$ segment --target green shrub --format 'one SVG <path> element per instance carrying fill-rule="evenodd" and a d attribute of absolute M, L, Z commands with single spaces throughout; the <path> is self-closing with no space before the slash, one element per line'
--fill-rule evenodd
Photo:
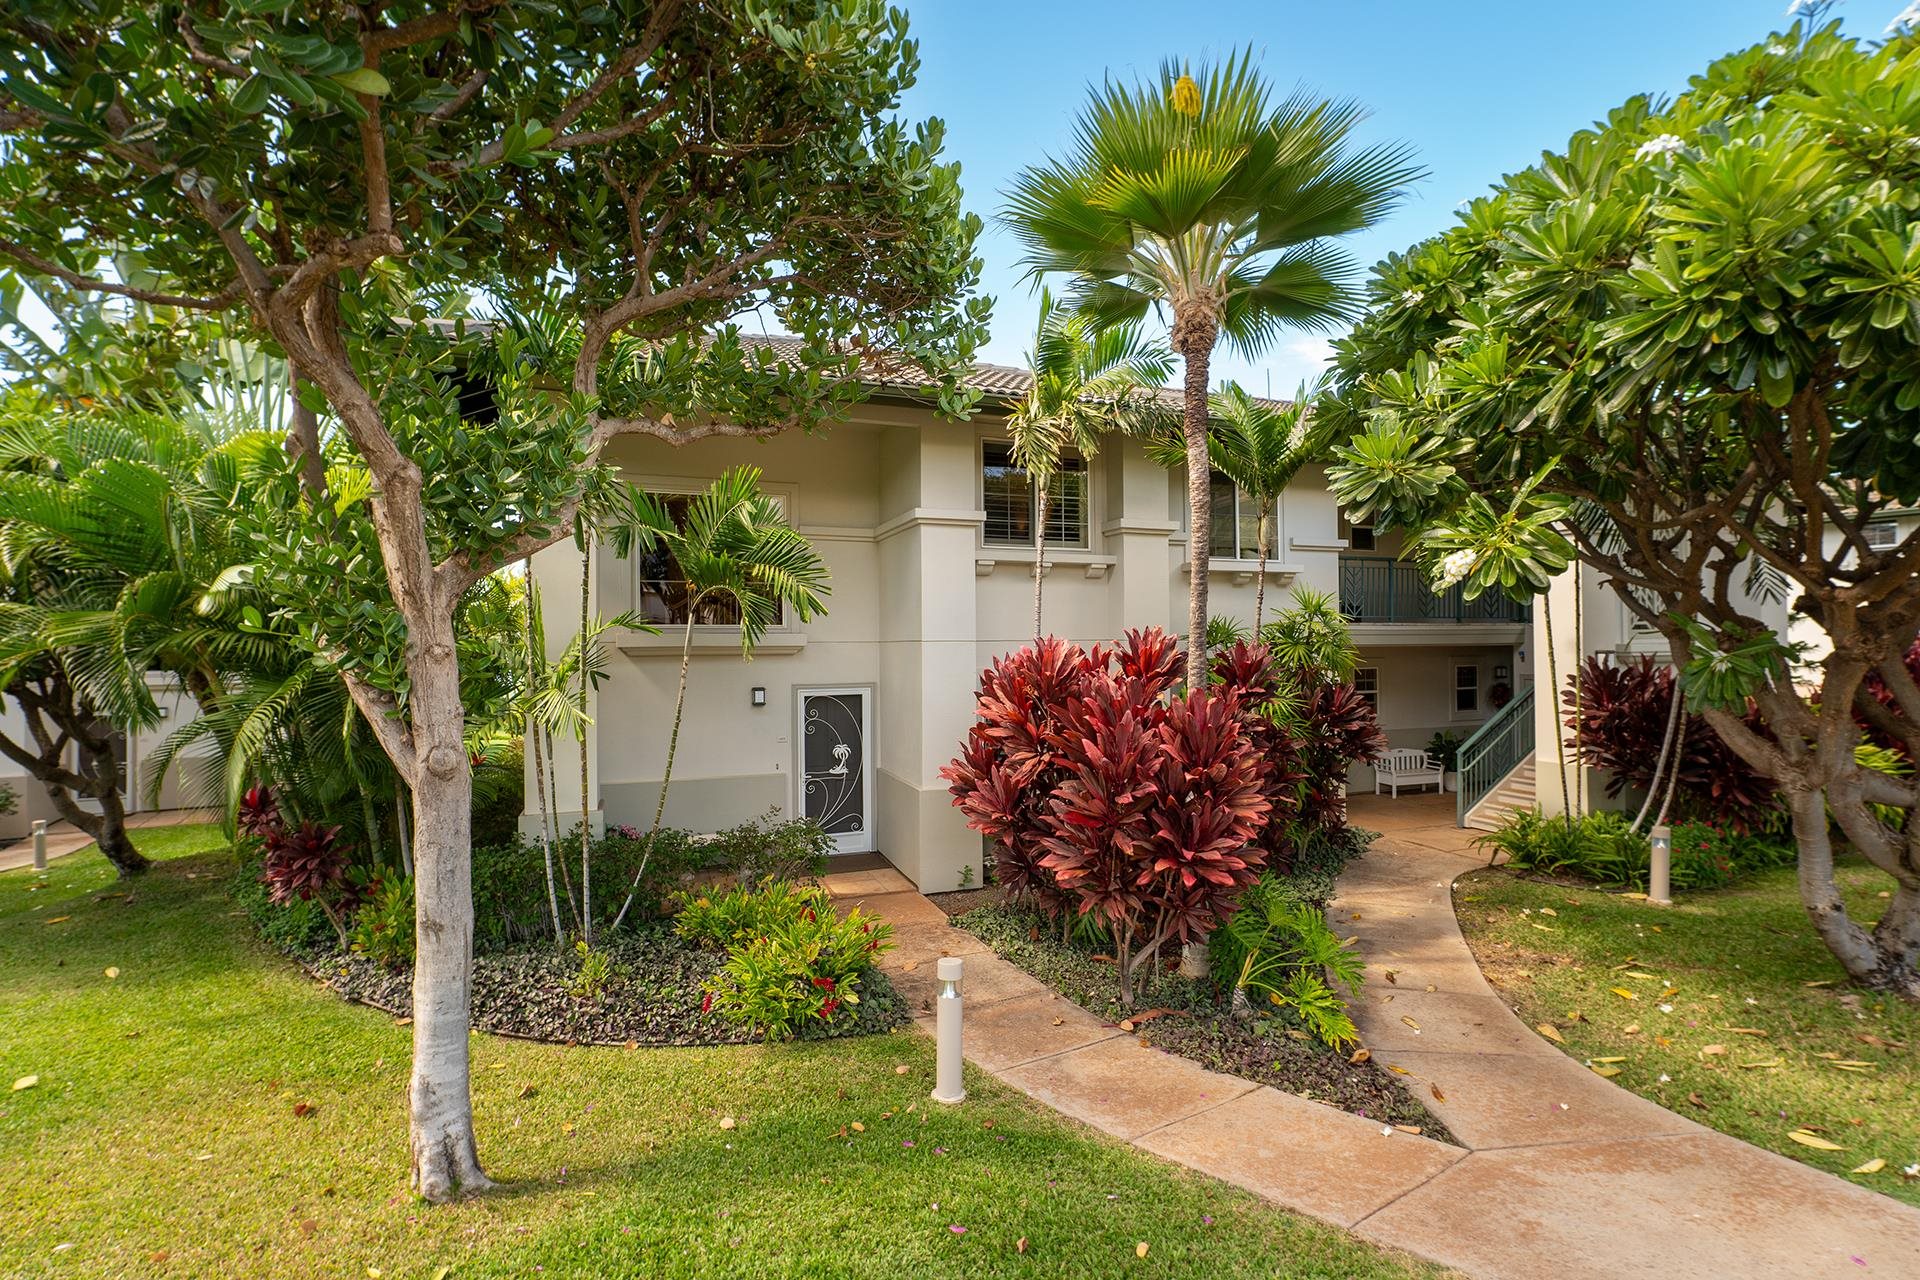
<path fill-rule="evenodd" d="M 1515 813 L 1496 831 L 1474 838 L 1475 845 L 1508 855 L 1509 864 L 1517 869 L 1582 878 L 1603 886 L 1646 887 L 1651 854 L 1647 838 L 1630 831 L 1628 819 L 1618 813 L 1602 810 L 1569 821 L 1562 817 L 1547 818 L 1535 810 Z"/>
<path fill-rule="evenodd" d="M 578 962 L 578 969 L 568 992 L 576 998 L 597 1001 L 608 991 L 620 974 L 620 968 L 615 963 L 610 952 L 593 949 L 584 940 L 575 942 L 575 952 Z"/>
<path fill-rule="evenodd" d="M 726 964 L 707 990 L 706 1005 L 737 1025 L 748 1026 L 772 1039 L 787 1039 L 816 1024 L 831 1025 L 853 1017 L 862 978 L 881 950 L 890 945 L 891 927 L 854 909 L 844 920 L 836 916 L 830 896 L 820 887 L 765 880 L 755 887 L 738 886 L 715 895 L 684 898 L 675 926 L 681 936 L 728 951 Z"/>
<path fill-rule="evenodd" d="M 1283 878 L 1300 901 L 1323 907 L 1334 895 L 1337 878 L 1346 865 L 1366 851 L 1379 834 L 1358 828 L 1344 827 L 1337 830 L 1314 829 L 1304 832 L 1298 842 L 1291 868 Z"/>
<path fill-rule="evenodd" d="M 260 881 L 256 862 L 244 866 L 231 883 L 230 892 L 265 941 L 278 950 L 298 956 L 312 956 L 329 950 L 338 942 L 331 923 L 318 901 L 297 899 L 287 904 L 273 903 L 267 886 Z"/>
<path fill-rule="evenodd" d="M 732 872 L 742 883 L 757 883 L 769 878 L 777 880 L 809 880 L 823 875 L 834 848 L 833 838 L 811 819 L 781 820 L 777 807 L 762 816 L 716 834 L 700 845 L 708 867 Z"/>
<path fill-rule="evenodd" d="M 1339 940 L 1326 923 L 1323 904 L 1302 899 L 1296 885 L 1288 878 L 1269 873 L 1243 894 L 1238 911 L 1209 938 L 1210 966 L 1235 991 L 1235 1008 L 1273 1006 L 1291 1014 L 1315 1037 L 1336 1048 L 1358 1041 L 1358 1033 L 1341 998 L 1328 982 L 1327 974 L 1353 992 L 1364 980 L 1364 965 L 1357 953 Z"/>
<path fill-rule="evenodd" d="M 411 967 L 415 957 L 416 923 L 413 878 L 396 874 L 385 874 L 371 879 L 362 894 L 361 904 L 353 915 L 348 934 L 351 949 L 388 969 L 399 970 Z"/>
<path fill-rule="evenodd" d="M 522 747 L 518 742 L 490 753 L 473 768 L 473 793 L 471 813 L 471 844 L 476 848 L 508 845 L 519 839 L 519 821 L 524 809 L 525 780 Z"/>
<path fill-rule="evenodd" d="M 538 844 L 518 837 L 505 844 L 475 848 L 472 857 L 476 945 L 489 951 L 531 941 L 551 941 L 553 935 L 543 855 Z M 596 933 L 605 931 L 619 912 L 647 849 L 644 834 L 618 827 L 593 843 L 591 854 Z M 626 924 L 633 925 L 663 916 L 666 898 L 703 859 L 688 833 L 670 828 L 658 832 Z M 564 930 L 573 933 L 578 928 L 567 887 L 578 901 L 579 837 L 576 831 L 554 845 L 555 881 Z"/>
<path fill-rule="evenodd" d="M 1763 833 L 1740 834 L 1719 820 L 1680 823 L 1671 829 L 1671 885 L 1676 890 L 1726 887 L 1748 874 L 1794 863 L 1798 852 L 1791 840 Z"/>

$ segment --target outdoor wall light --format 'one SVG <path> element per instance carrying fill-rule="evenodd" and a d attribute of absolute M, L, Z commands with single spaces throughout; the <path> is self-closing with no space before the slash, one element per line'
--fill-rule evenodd
<path fill-rule="evenodd" d="M 1493 676 L 1495 680 L 1507 680 L 1510 674 L 1509 667 L 1504 664 L 1496 664 L 1493 669 Z"/>
<path fill-rule="evenodd" d="M 1670 906 L 1671 828 L 1665 825 L 1655 825 L 1649 833 L 1651 852 L 1648 901 L 1657 906 Z"/>
<path fill-rule="evenodd" d="M 751 705 L 757 707 L 764 707 L 767 703 L 766 688 L 759 685 L 751 688 Z"/>

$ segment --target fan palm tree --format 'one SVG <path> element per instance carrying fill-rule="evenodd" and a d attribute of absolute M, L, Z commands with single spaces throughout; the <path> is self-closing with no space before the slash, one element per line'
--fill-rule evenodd
<path fill-rule="evenodd" d="M 1155 393 L 1171 372 L 1171 355 L 1164 345 L 1147 339 L 1138 320 L 1098 328 L 1088 315 L 1057 305 L 1049 292 L 1043 289 L 1035 345 L 1028 357 L 1033 386 L 1006 422 L 1013 463 L 1025 471 L 1034 488 L 1034 632 L 1037 640 L 1042 632 L 1042 617 L 1045 533 L 1050 498 L 1066 450 L 1073 449 L 1085 460 L 1096 455 L 1103 433 L 1140 426 L 1158 403 Z"/>
<path fill-rule="evenodd" d="M 1188 683 L 1204 683 L 1210 517 L 1207 446 L 1209 369 L 1212 352 L 1222 337 L 1235 352 L 1257 356 L 1288 326 L 1329 329 L 1357 313 L 1356 266 L 1332 241 L 1377 223 L 1419 172 L 1401 145 L 1354 148 L 1350 140 L 1364 113 L 1357 105 L 1296 94 L 1276 104 L 1247 52 L 1189 74 L 1169 61 L 1153 83 L 1130 86 L 1110 82 L 1095 91 L 1065 156 L 1022 171 L 1008 196 L 1004 219 L 1024 246 L 1027 271 L 1036 278 L 1059 272 L 1074 280 L 1074 300 L 1103 323 L 1142 319 L 1151 306 L 1169 318 L 1171 347 L 1184 361 L 1183 423 L 1187 453 L 1190 561 Z"/>
<path fill-rule="evenodd" d="M 753 466 L 732 468 L 686 503 L 683 517 L 677 520 L 668 503 L 655 495 L 630 490 L 631 519 L 611 526 L 613 550 L 623 557 L 637 552 L 670 558 L 670 569 L 677 573 L 675 610 L 685 611 L 675 709 L 659 797 L 641 861 L 613 927 L 617 928 L 631 907 L 664 816 L 683 715 L 695 624 L 736 614 L 743 657 L 749 660 L 761 636 L 789 610 L 802 623 L 823 612 L 829 571 L 810 543 L 790 526 L 778 502 L 760 490 L 761 471 Z"/>

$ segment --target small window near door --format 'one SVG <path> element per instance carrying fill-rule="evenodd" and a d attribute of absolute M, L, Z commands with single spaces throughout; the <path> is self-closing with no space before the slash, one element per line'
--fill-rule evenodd
<path fill-rule="evenodd" d="M 1355 668 L 1353 676 L 1353 685 L 1356 692 L 1378 714 L 1378 669 L 1370 667 Z"/>
<path fill-rule="evenodd" d="M 1349 548 L 1354 551 L 1374 551 L 1376 547 L 1375 531 L 1371 524 L 1355 524 L 1350 527 L 1348 538 Z"/>
<path fill-rule="evenodd" d="M 1479 708 L 1479 669 L 1477 665 L 1463 664 L 1455 666 L 1455 712 L 1476 712 Z"/>

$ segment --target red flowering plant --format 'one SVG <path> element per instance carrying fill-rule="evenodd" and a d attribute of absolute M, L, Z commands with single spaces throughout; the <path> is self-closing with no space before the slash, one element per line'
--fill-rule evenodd
<path fill-rule="evenodd" d="M 1605 794 L 1614 799 L 1630 786 L 1644 792 L 1655 785 L 1654 769 L 1661 756 L 1675 689 L 1673 669 L 1646 656 L 1626 665 L 1590 657 L 1581 666 L 1577 699 L 1571 676 L 1561 694 L 1565 727 L 1573 732 L 1573 744 L 1584 763 L 1610 773 Z M 1682 717 L 1675 789 L 1677 817 L 1718 818 L 1742 833 L 1778 829 L 1784 818 L 1776 787 L 1730 749 L 1702 716 L 1687 712 Z M 1763 736 L 1767 732 L 1757 710 L 1749 706 L 1746 725 Z"/>
<path fill-rule="evenodd" d="M 1273 807 L 1265 792 L 1269 773 L 1248 732 L 1244 700 L 1231 686 L 1174 695 L 1179 653 L 1165 632 L 1131 630 L 1117 647 L 1086 651 L 1052 638 L 1001 659 L 983 676 L 979 717 L 959 757 L 942 771 L 968 824 L 995 841 L 999 878 L 1050 911 L 1097 918 L 1113 934 L 1124 1001 L 1130 1003 L 1136 966 L 1171 942 L 1202 938 L 1233 910 L 1238 893 L 1256 879 L 1267 855 L 1258 840 Z"/>

